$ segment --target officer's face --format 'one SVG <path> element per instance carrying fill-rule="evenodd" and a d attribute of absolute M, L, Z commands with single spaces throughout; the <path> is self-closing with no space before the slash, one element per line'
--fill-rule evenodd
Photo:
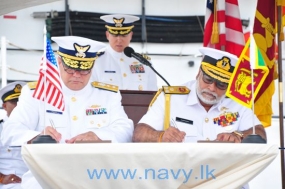
<path fill-rule="evenodd" d="M 83 75 L 79 73 L 81 72 L 76 71 L 73 73 L 72 74 L 68 73 L 64 70 L 64 66 L 60 57 L 57 58 L 60 70 L 61 79 L 62 79 L 64 84 L 70 89 L 76 91 L 83 89 L 88 83 L 91 76 L 91 71 L 89 74 Z"/>
<path fill-rule="evenodd" d="M 204 82 L 203 77 L 203 73 L 200 69 L 198 76 L 197 77 L 197 85 L 196 87 L 197 95 L 200 100 L 202 104 L 213 105 L 218 103 L 225 95 L 226 89 L 222 90 L 223 89 L 218 88 L 215 82 L 213 82 L 210 84 Z"/>
<path fill-rule="evenodd" d="M 130 42 L 132 38 L 133 32 L 128 33 L 130 34 L 124 35 L 116 35 L 110 34 L 107 30 L 106 32 L 106 38 L 108 39 L 109 43 L 113 50 L 115 50 L 117 52 L 123 52 L 125 48 L 125 47 L 129 46 Z"/>
<path fill-rule="evenodd" d="M 14 108 L 17 106 L 18 99 L 14 99 L 14 100 L 7 101 L 2 105 L 4 110 L 7 112 L 7 116 L 9 117 Z"/>

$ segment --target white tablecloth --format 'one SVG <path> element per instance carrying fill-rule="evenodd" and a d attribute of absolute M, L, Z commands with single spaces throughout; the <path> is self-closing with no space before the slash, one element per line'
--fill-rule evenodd
<path fill-rule="evenodd" d="M 156 189 L 160 188 L 166 189 L 207 188 L 237 188 L 248 182 L 253 178 L 272 162 L 279 152 L 277 145 L 262 144 L 198 143 L 127 143 L 123 144 L 101 143 L 94 144 L 30 144 L 22 146 L 22 153 L 24 158 L 35 177 L 44 188 L 71 188 L 90 189 L 94 188 L 103 189 Z"/>

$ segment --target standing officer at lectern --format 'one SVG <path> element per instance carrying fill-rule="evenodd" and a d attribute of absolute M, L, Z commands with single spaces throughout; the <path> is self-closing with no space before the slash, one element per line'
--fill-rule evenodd
<path fill-rule="evenodd" d="M 133 122 L 127 116 L 121 104 L 121 96 L 117 86 L 101 83 L 91 80 L 91 73 L 93 65 L 102 52 L 97 52 L 104 47 L 103 43 L 80 37 L 72 36 L 65 37 L 52 37 L 52 40 L 56 42 L 59 47 L 57 60 L 61 78 L 61 83 L 65 106 L 65 110 L 61 111 L 54 106 L 32 97 L 36 85 L 29 84 L 23 88 L 20 100 L 17 106 L 11 115 L 9 120 L 5 123 L 3 132 L 1 137 L 4 144 L 15 144 L 19 145 L 32 142 L 36 136 L 40 134 L 49 135 L 58 142 L 65 143 L 73 143 L 83 141 L 95 141 L 110 140 L 113 142 L 130 142 L 133 131 Z M 40 188 L 32 174 L 29 172 L 23 176 L 22 187 L 31 189 Z M 30 144 L 34 146 L 39 144 Z"/>
<path fill-rule="evenodd" d="M 237 103 L 231 99 L 225 96 L 229 81 L 235 65 L 238 59 L 236 56 L 226 52 L 204 47 L 199 50 L 204 55 L 202 59 L 201 66 L 195 81 L 190 81 L 180 87 L 164 87 L 163 91 L 149 109 L 139 122 L 135 129 L 133 137 L 133 142 L 197 142 L 198 140 L 215 141 L 228 141 L 237 143 L 241 142 L 243 138 L 253 133 L 252 127 L 255 126 L 256 134 L 266 140 L 266 132 L 258 119 L 251 110 Z"/>
<path fill-rule="evenodd" d="M 156 75 L 153 70 L 146 66 L 142 64 L 136 59 L 127 57 L 124 53 L 124 49 L 129 46 L 133 35 L 133 29 L 135 21 L 139 20 L 139 17 L 130 15 L 118 14 L 112 15 L 106 15 L 99 17 L 106 22 L 105 28 L 106 26 L 107 30 L 105 33 L 109 43 L 105 50 L 105 53 L 97 60 L 95 65 L 93 74 L 94 78 L 98 78 L 98 81 L 118 85 L 120 90 L 136 90 L 153 91 L 157 91 L 157 80 Z"/>
<path fill-rule="evenodd" d="M 28 169 L 26 165 L 22 159 L 21 152 L 21 146 L 3 146 L 0 140 L 0 189 L 20 189 L 21 177 Z M 18 99 L 21 93 L 21 89 L 26 83 L 21 81 L 17 81 L 8 84 L 0 90 L 0 96 L 3 102 L 2 107 L 7 113 L 5 118 L 0 120 L 0 135 L 3 128 L 4 121 L 5 123 L 8 119 L 8 118 L 13 110 L 17 105 Z"/>

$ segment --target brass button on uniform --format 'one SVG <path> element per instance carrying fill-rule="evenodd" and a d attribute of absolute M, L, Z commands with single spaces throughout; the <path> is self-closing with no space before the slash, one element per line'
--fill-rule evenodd
<path fill-rule="evenodd" d="M 120 61 L 123 62 L 125 60 L 122 58 L 120 58 Z"/>
<path fill-rule="evenodd" d="M 72 102 L 75 102 L 77 100 L 75 99 L 77 98 L 73 97 L 71 98 Z"/>
<path fill-rule="evenodd" d="M 73 116 L 72 118 L 75 122 L 78 118 L 77 116 Z"/>
<path fill-rule="evenodd" d="M 91 122 L 90 120 L 90 124 L 94 124 L 94 123 L 93 119 Z"/>
<path fill-rule="evenodd" d="M 209 119 L 207 118 L 205 118 L 205 122 L 208 123 Z"/>
<path fill-rule="evenodd" d="M 101 125 L 99 124 L 96 125 L 99 127 L 101 127 Z"/>
<path fill-rule="evenodd" d="M 9 149 L 6 150 L 9 152 L 11 152 L 11 150 Z"/>
<path fill-rule="evenodd" d="M 127 74 L 125 73 L 124 72 L 123 77 L 127 77 Z"/>
<path fill-rule="evenodd" d="M 140 91 L 143 90 L 143 86 L 141 85 L 139 85 L 138 88 Z"/>

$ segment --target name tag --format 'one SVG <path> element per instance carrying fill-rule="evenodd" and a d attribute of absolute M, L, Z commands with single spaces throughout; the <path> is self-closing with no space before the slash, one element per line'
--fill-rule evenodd
<path fill-rule="evenodd" d="M 116 71 L 105 71 L 105 73 L 116 73 Z"/>
<path fill-rule="evenodd" d="M 62 114 L 62 112 L 50 110 L 46 110 L 47 113 L 58 114 Z"/>
<path fill-rule="evenodd" d="M 180 131 L 184 131 L 186 134 L 186 136 L 197 136 L 198 132 L 196 126 L 193 125 L 193 121 L 182 118 L 176 117 L 176 121 L 178 128 Z"/>
<path fill-rule="evenodd" d="M 183 118 L 176 117 L 176 121 L 179 122 L 180 122 L 193 125 L 193 121 L 192 120 L 188 120 Z"/>

